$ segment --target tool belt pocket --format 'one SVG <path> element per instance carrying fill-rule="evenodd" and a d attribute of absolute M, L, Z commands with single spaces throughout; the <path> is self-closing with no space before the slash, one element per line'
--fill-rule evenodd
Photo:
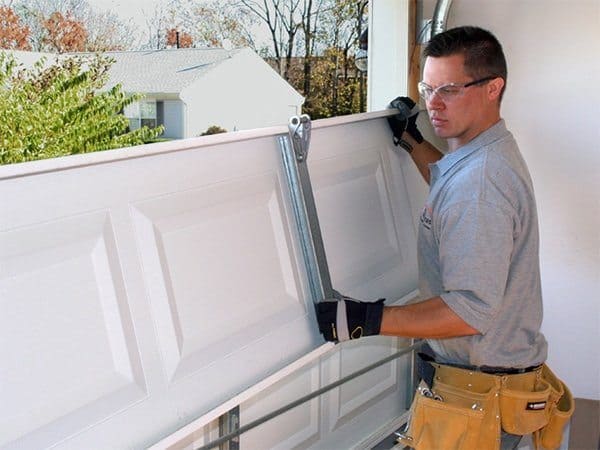
<path fill-rule="evenodd" d="M 552 405 L 549 414 L 549 420 L 547 425 L 541 430 L 540 434 L 541 444 L 544 449 L 550 450 L 554 450 L 560 447 L 563 435 L 564 429 L 574 412 L 574 399 L 568 387 L 560 380 L 555 375 L 545 364 L 542 370 L 542 376 L 551 386 L 551 394 L 550 401 Z"/>
<path fill-rule="evenodd" d="M 549 411 L 551 406 L 550 398 L 551 394 L 551 388 L 548 382 L 539 378 L 532 381 L 528 388 L 511 388 L 510 382 L 502 387 L 500 394 L 500 411 L 502 427 L 507 433 L 518 435 L 522 435 L 529 434 L 545 426 L 548 422 Z"/>
<path fill-rule="evenodd" d="M 434 450 L 441 449 L 448 450 L 497 449 L 498 426 L 494 426 L 495 414 L 493 404 L 495 398 L 495 393 L 491 391 L 487 393 L 475 393 L 452 386 L 436 382 L 430 392 L 423 383 L 416 393 L 411 410 L 411 418 L 406 433 L 400 437 L 399 442 L 405 445 L 418 450 Z"/>

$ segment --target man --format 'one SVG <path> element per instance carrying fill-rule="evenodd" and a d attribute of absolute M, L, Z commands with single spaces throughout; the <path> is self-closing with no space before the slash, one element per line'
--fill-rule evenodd
<path fill-rule="evenodd" d="M 506 61 L 500 44 L 490 32 L 474 27 L 460 27 L 435 35 L 426 47 L 423 80 L 419 84 L 419 93 L 424 100 L 435 134 L 448 142 L 448 153 L 444 155 L 422 138 L 415 124 L 416 115 L 407 119 L 405 133 L 396 137 L 409 152 L 418 169 L 430 186 L 430 193 L 420 219 L 418 249 L 421 302 L 401 306 L 383 306 L 383 302 L 367 303 L 341 298 L 319 304 L 317 313 L 320 329 L 326 339 L 334 341 L 375 334 L 421 338 L 427 339 L 429 358 L 438 363 L 494 374 L 524 373 L 535 370 L 547 359 L 547 343 L 541 332 L 542 305 L 538 251 L 538 222 L 532 184 L 527 168 L 514 139 L 500 116 L 500 106 L 507 79 Z M 520 439 L 503 433 L 502 448 L 513 448 Z M 414 105 L 410 99 L 400 98 L 409 108 Z"/>

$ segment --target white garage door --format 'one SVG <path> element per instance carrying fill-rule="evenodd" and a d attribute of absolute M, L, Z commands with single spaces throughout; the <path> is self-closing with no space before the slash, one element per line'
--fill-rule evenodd
<path fill-rule="evenodd" d="M 0 448 L 143 448 L 159 442 L 185 425 L 323 344 L 316 325 L 277 137 L 288 132 L 285 127 L 228 134 L 10 166 L 0 168 Z M 308 160 L 334 288 L 354 297 L 400 299 L 416 289 L 415 230 L 414 221 L 424 189 L 406 154 L 395 154 L 383 112 L 315 123 Z M 406 384 L 398 364 L 375 373 L 296 413 L 296 433 L 275 426 L 247 435 L 244 448 L 265 448 L 294 435 L 288 446 L 317 446 L 355 417 L 391 397 L 395 406 L 381 406 L 384 421 L 399 414 Z M 270 390 L 293 396 L 315 388 L 373 358 L 391 353 L 398 343 L 384 337 L 342 346 Z M 242 407 L 242 420 L 251 420 L 274 404 L 270 391 Z"/>

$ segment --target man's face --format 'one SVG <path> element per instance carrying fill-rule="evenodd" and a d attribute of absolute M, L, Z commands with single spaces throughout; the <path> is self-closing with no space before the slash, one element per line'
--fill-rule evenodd
<path fill-rule="evenodd" d="M 453 150 L 467 143 L 498 120 L 499 116 L 499 107 L 497 102 L 490 96 L 489 81 L 463 88 L 460 88 L 457 94 L 445 98 L 437 92 L 431 95 L 426 102 L 428 113 L 436 135 L 448 140 L 449 148 Z M 475 81 L 471 76 L 467 75 L 464 69 L 464 55 L 458 54 L 445 57 L 427 57 L 424 65 L 423 82 L 433 89 L 453 83 L 459 85 Z"/>

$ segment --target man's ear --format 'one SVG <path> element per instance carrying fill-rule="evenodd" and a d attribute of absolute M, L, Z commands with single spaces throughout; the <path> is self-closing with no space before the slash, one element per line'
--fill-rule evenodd
<path fill-rule="evenodd" d="M 499 98 L 505 83 L 504 78 L 498 77 L 488 82 L 487 87 L 488 98 L 491 100 L 495 100 Z"/>

